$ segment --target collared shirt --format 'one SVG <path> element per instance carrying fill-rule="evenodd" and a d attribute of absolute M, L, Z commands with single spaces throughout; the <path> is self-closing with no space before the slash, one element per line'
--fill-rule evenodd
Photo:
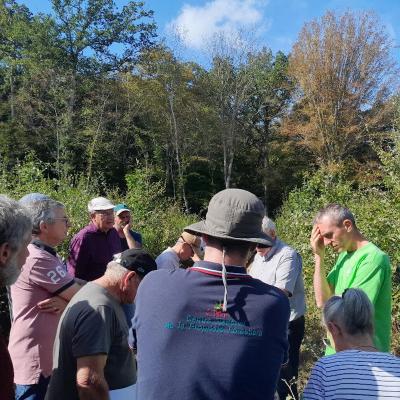
<path fill-rule="evenodd" d="M 15 284 L 11 286 L 12 303 L 14 319 L 10 334 L 9 349 L 14 367 L 15 383 L 24 385 L 37 384 L 41 373 L 44 377 L 50 376 L 52 369 L 52 348 L 60 315 L 48 312 L 40 312 L 36 303 L 56 295 L 71 286 L 74 282 L 73 277 L 66 272 L 64 264 L 55 254 L 48 251 L 31 243 L 28 247 L 29 255 Z"/>
<path fill-rule="evenodd" d="M 88 281 L 95 280 L 104 274 L 107 264 L 113 259 L 113 255 L 121 252 L 121 243 L 117 231 L 113 228 L 106 232 L 100 231 L 95 224 L 91 223 L 76 234 L 71 241 L 68 262 L 68 271 L 76 277 Z"/>
<path fill-rule="evenodd" d="M 302 261 L 301 257 L 295 250 L 279 239 L 276 239 L 275 244 L 268 253 L 264 256 L 256 254 L 249 272 L 250 275 L 264 282 L 289 292 L 291 296 L 289 298 L 291 310 L 290 322 L 304 314 L 306 310 L 304 283 L 302 273 Z"/>
<path fill-rule="evenodd" d="M 157 269 L 167 269 L 171 270 L 176 269 L 180 267 L 180 260 L 176 252 L 170 247 L 169 247 L 161 253 L 156 259 Z"/>

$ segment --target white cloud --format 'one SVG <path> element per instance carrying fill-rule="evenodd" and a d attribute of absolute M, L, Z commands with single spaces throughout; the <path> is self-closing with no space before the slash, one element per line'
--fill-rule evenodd
<path fill-rule="evenodd" d="M 266 20 L 263 14 L 263 8 L 267 5 L 267 0 L 213 0 L 206 3 L 202 6 L 194 6 L 187 4 L 183 6 L 178 17 L 169 23 L 167 27 L 168 30 L 177 32 L 184 43 L 187 47 L 195 49 L 202 49 L 210 40 L 214 35 L 237 36 L 238 32 L 247 28 L 255 29 L 258 31 L 265 31 L 270 25 L 270 20 Z"/>

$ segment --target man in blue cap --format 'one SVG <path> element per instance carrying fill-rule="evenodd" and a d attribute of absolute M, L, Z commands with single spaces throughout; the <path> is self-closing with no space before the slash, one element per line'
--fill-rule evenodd
<path fill-rule="evenodd" d="M 126 204 L 120 203 L 122 204 L 117 204 L 114 208 L 114 226 L 120 238 L 121 244 L 121 250 L 123 251 L 129 248 L 142 248 L 142 237 L 140 233 L 136 232 L 131 229 L 131 224 L 132 220 L 131 215 L 131 211 Z"/>

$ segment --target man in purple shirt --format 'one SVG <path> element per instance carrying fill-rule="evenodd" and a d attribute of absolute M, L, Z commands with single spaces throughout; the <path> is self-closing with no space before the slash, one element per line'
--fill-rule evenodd
<path fill-rule="evenodd" d="M 113 227 L 114 223 L 114 215 L 113 211 L 114 205 L 107 199 L 103 197 L 97 197 L 88 202 L 88 210 L 90 214 L 91 222 L 74 236 L 71 241 L 68 262 L 68 271 L 76 277 L 87 281 L 91 281 L 97 279 L 105 273 L 107 263 L 113 259 L 113 255 L 121 252 L 121 245 L 119 236 L 117 232 Z"/>

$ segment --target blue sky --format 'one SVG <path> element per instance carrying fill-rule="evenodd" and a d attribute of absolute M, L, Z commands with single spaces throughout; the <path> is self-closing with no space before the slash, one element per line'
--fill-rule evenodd
<path fill-rule="evenodd" d="M 181 34 L 181 43 L 179 47 L 183 57 L 201 61 L 204 57 L 205 47 L 213 34 L 221 32 L 233 35 L 239 30 L 251 32 L 251 40 L 258 45 L 264 45 L 270 48 L 275 52 L 281 50 L 288 53 L 300 30 L 304 23 L 316 17 L 322 16 L 327 10 L 344 11 L 348 9 L 357 11 L 364 10 L 371 10 L 377 13 L 391 38 L 397 47 L 393 51 L 394 56 L 399 62 L 400 58 L 400 0 L 298 0 L 159 0 L 149 0 L 145 2 L 145 8 L 154 10 L 159 35 L 166 38 L 168 44 L 175 43 L 171 35 L 171 27 L 178 27 Z M 25 3 L 33 13 L 40 12 L 51 13 L 51 2 L 47 0 L 20 0 L 19 3 Z M 116 0 L 118 6 L 128 3 L 124 0 Z"/>

